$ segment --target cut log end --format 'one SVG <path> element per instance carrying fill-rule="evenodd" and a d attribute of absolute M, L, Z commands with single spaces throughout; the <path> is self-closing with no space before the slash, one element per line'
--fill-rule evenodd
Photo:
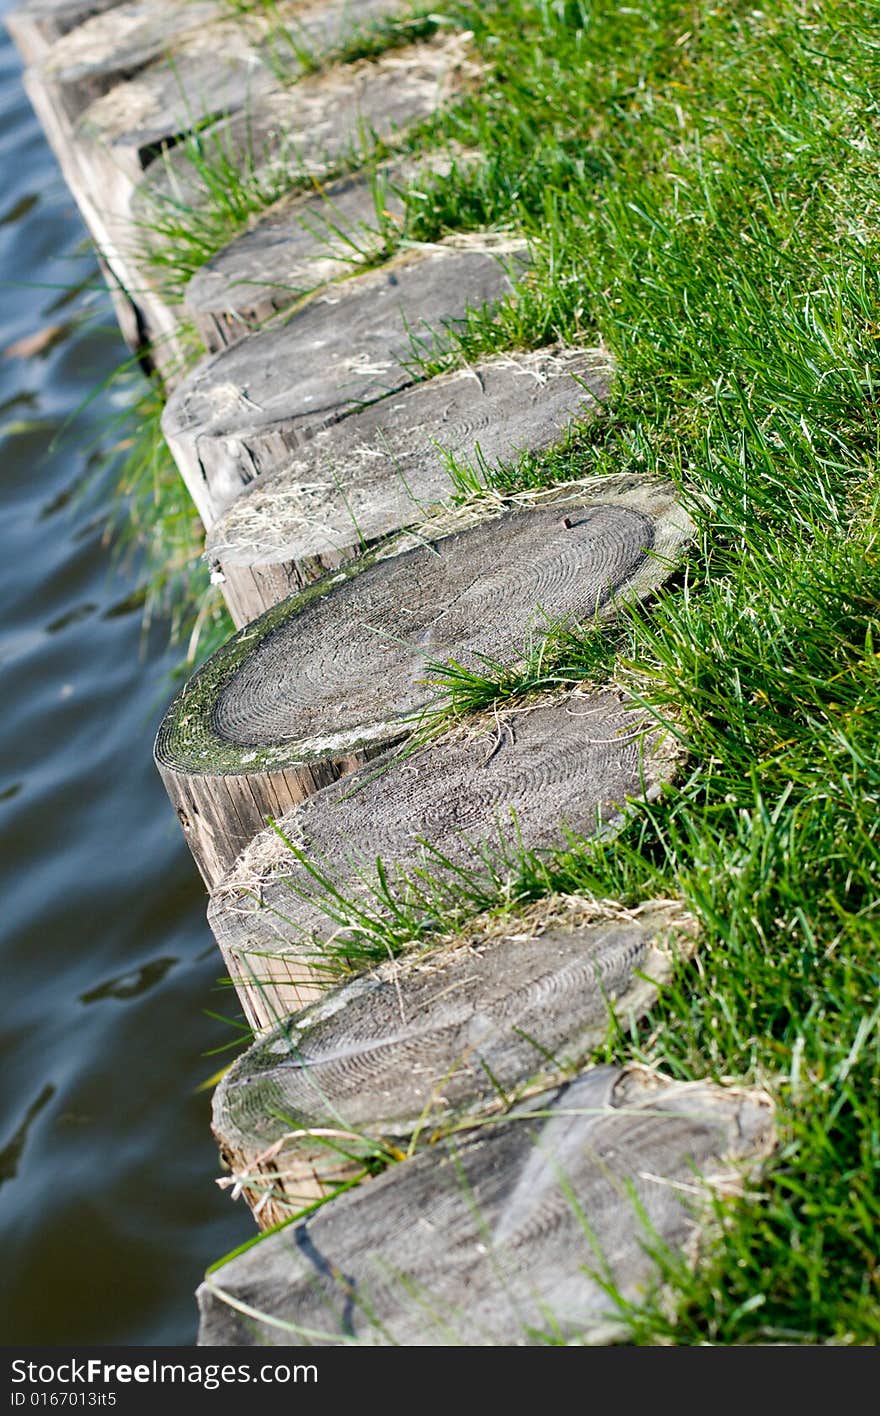
<path fill-rule="evenodd" d="M 417 381 L 417 360 L 448 350 L 470 311 L 493 306 L 512 291 L 511 270 L 524 254 L 524 243 L 489 235 L 478 238 L 460 238 L 423 250 L 405 253 L 386 264 L 314 295 L 291 315 L 208 359 L 177 389 L 166 407 L 162 428 L 208 528 L 252 479 L 282 465 L 304 440 L 366 404 L 373 403 Z"/>
<path fill-rule="evenodd" d="M 224 591 L 237 623 L 247 623 L 296 588 L 341 565 L 407 527 L 423 523 L 455 490 L 449 466 L 491 469 L 560 444 L 577 426 L 596 417 L 607 394 L 610 375 L 608 356 L 601 350 L 579 351 L 552 349 L 496 360 L 412 386 L 317 433 L 288 457 L 280 472 L 263 475 L 242 492 L 208 534 L 206 553 L 224 577 Z"/>
<path fill-rule="evenodd" d="M 376 559 L 369 557 L 270 610 L 221 649 L 174 701 L 158 733 L 155 758 L 194 852 L 210 884 L 231 865 L 251 834 L 323 785 L 355 769 L 413 729 L 418 715 L 443 702 L 443 690 L 430 676 L 446 661 L 477 672 L 488 661 L 513 664 L 554 626 L 576 626 L 611 611 L 618 601 L 652 589 L 668 570 L 668 554 L 681 546 L 686 524 L 671 487 L 633 483 L 597 499 L 576 488 L 538 498 L 489 518 L 440 523 L 441 535 Z"/>
<path fill-rule="evenodd" d="M 214 1097 L 214 1131 L 222 1155 L 261 1225 L 273 1225 L 363 1171 L 363 1156 L 390 1139 L 403 1151 L 419 1136 L 426 1140 L 464 1117 L 486 1116 L 507 1108 L 530 1089 L 548 1087 L 585 1063 L 591 1050 L 605 1040 L 611 1015 L 625 1031 L 655 1002 L 658 990 L 670 977 L 675 957 L 691 953 L 697 926 L 678 901 L 653 902 L 632 910 L 570 898 L 544 900 L 507 920 L 478 922 L 445 946 L 410 955 L 330 992 L 322 1001 L 288 1019 L 250 1049 L 224 1078 Z"/>
<path fill-rule="evenodd" d="M 400 227 L 405 211 L 404 191 L 417 183 L 447 174 L 453 167 L 473 159 L 452 147 L 415 158 L 399 158 L 375 164 L 307 193 L 298 192 L 280 200 L 254 226 L 231 241 L 189 280 L 183 304 L 209 352 L 214 353 L 261 327 L 272 316 L 328 282 L 354 273 L 358 265 L 375 259 L 387 241 L 389 226 Z"/>
<path fill-rule="evenodd" d="M 372 60 L 341 65 L 302 78 L 295 84 L 258 95 L 245 112 L 223 119 L 205 131 L 204 142 L 218 145 L 230 160 L 268 182 L 284 165 L 290 170 L 292 187 L 299 173 L 303 187 L 346 160 L 362 145 L 365 133 L 390 143 L 409 127 L 431 116 L 448 100 L 458 94 L 480 73 L 463 36 L 451 36 L 432 42 L 416 44 Z M 181 154 L 170 154 L 163 171 L 154 171 L 138 197 L 139 216 L 146 216 L 170 202 L 200 207 L 208 200 L 208 188 L 196 168 Z"/>
<path fill-rule="evenodd" d="M 118 6 L 123 0 L 20 0 L 15 8 L 4 16 L 4 22 L 26 64 L 33 65 L 41 62 L 46 58 L 57 41 L 94 15 Z"/>
<path fill-rule="evenodd" d="M 518 704 L 492 713 L 405 757 L 391 750 L 343 781 L 323 789 L 279 821 L 289 846 L 274 829 L 255 838 L 214 892 L 208 916 L 223 953 L 246 964 L 247 977 L 233 978 L 249 1019 L 259 1030 L 273 1024 L 299 1006 L 288 984 L 291 965 L 321 983 L 314 971 L 315 957 L 336 958 L 357 938 L 359 911 L 382 918 L 386 892 L 420 915 L 430 911 L 432 890 L 454 907 L 456 871 L 464 871 L 490 891 L 511 875 L 521 849 L 543 852 L 565 846 L 566 829 L 588 838 L 618 822 L 627 800 L 653 796 L 674 772 L 679 754 L 672 741 L 614 693 L 582 689 L 528 707 Z M 384 884 L 377 871 L 377 857 L 384 863 Z"/>
<path fill-rule="evenodd" d="M 555 1341 L 608 1342 L 620 1333 L 620 1321 L 602 1280 L 610 1280 L 625 1302 L 636 1304 L 661 1282 L 655 1256 L 660 1245 L 692 1263 L 712 1222 L 709 1199 L 757 1176 L 775 1144 L 772 1101 L 761 1091 L 676 1082 L 636 1069 L 594 1068 L 555 1093 L 543 1094 L 511 1120 L 478 1129 L 468 1138 L 439 1144 L 325 1205 L 305 1223 L 288 1225 L 211 1273 L 199 1291 L 202 1345 L 260 1344 L 303 1335 L 314 1345 L 537 1344 L 551 1331 Z"/>
<path fill-rule="evenodd" d="M 222 11 L 218 0 L 193 0 L 182 6 L 169 0 L 155 0 L 152 5 L 129 3 L 111 7 L 86 19 L 55 42 L 45 57 L 41 67 L 42 80 L 52 87 L 68 119 L 72 121 L 92 103 L 157 60 L 176 38 L 217 18 Z"/>

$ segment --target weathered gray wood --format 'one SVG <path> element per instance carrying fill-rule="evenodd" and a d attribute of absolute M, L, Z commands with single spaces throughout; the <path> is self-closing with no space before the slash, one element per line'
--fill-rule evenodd
<path fill-rule="evenodd" d="M 184 353 L 177 338 L 178 315 L 138 254 L 145 238 L 131 209 L 137 185 L 158 153 L 207 120 L 240 110 L 260 94 L 280 88 L 271 53 L 290 32 L 305 52 L 318 55 L 371 22 L 398 10 L 402 0 L 334 0 L 330 3 L 281 3 L 270 16 L 257 11 L 232 16 L 219 0 L 190 0 L 182 7 L 167 0 L 152 0 L 151 4 L 129 4 L 94 18 L 55 45 L 40 68 L 27 77 L 33 101 L 53 110 L 50 128 L 57 129 L 56 150 L 63 147 L 67 178 L 86 213 L 107 265 L 133 302 L 135 319 L 126 321 L 130 342 L 152 342 L 155 361 L 167 379 L 172 381 Z M 292 78 L 303 61 L 289 44 L 283 55 L 285 70 Z"/>
<path fill-rule="evenodd" d="M 164 147 L 179 140 L 207 118 L 242 107 L 248 95 L 278 84 L 272 70 L 261 61 L 269 20 L 260 14 L 232 16 L 221 4 L 202 16 L 202 23 L 194 28 L 190 11 L 200 8 L 189 3 L 158 10 L 148 35 L 138 51 L 141 63 L 130 63 L 135 46 L 125 31 L 100 61 L 65 71 L 60 89 L 78 120 L 70 125 L 66 143 L 75 173 L 75 194 L 81 206 L 94 208 L 93 226 L 106 262 L 131 298 L 136 318 L 132 347 L 150 346 L 151 358 L 169 387 L 175 382 L 185 361 L 185 352 L 178 335 L 179 309 L 162 289 L 160 280 L 141 255 L 144 239 L 131 210 L 136 187 L 146 169 Z M 31 82 L 46 82 L 47 65 Z M 85 107 L 82 95 L 102 94 Z M 168 38 L 162 43 L 163 17 Z"/>
<path fill-rule="evenodd" d="M 469 1139 L 441 1144 L 328 1203 L 309 1218 L 277 1231 L 209 1274 L 199 1290 L 201 1345 L 528 1345 L 540 1343 L 542 1334 L 595 1344 L 620 1335 L 620 1313 L 593 1274 L 608 1275 L 625 1302 L 638 1303 L 660 1278 L 646 1246 L 660 1243 L 692 1261 L 705 1230 L 707 1198 L 718 1189 L 729 1192 L 755 1176 L 774 1146 L 773 1105 L 764 1092 L 699 1083 L 680 1084 L 633 1069 L 602 1067 L 535 1104 L 535 1113 L 480 1129 Z"/>
<path fill-rule="evenodd" d="M 208 127 L 199 137 L 203 160 L 210 164 L 212 155 L 237 168 L 245 181 L 267 192 L 271 186 L 281 190 L 300 187 L 351 162 L 362 166 L 365 148 L 377 139 L 389 144 L 398 140 L 402 132 L 428 116 L 461 87 L 475 67 L 465 56 L 461 38 L 415 46 L 364 63 L 340 66 L 322 74 L 304 77 L 296 84 L 253 95 L 243 110 Z M 134 222 L 146 241 L 156 217 L 203 206 L 210 200 L 201 176 L 185 149 L 179 145 L 151 164 L 131 199 Z M 197 504 L 204 519 L 210 520 L 197 477 Z"/>
<path fill-rule="evenodd" d="M 522 245 L 487 235 L 407 252 L 387 264 L 315 294 L 287 318 L 240 341 L 201 364 L 171 395 L 163 417 L 163 431 L 207 528 L 254 477 L 283 463 L 303 439 L 360 406 L 417 381 L 414 357 L 419 346 L 430 354 L 447 346 L 469 310 L 496 303 L 512 290 L 509 268 L 522 252 Z"/>
<path fill-rule="evenodd" d="M 210 889 L 239 853 L 241 821 L 262 807 L 255 828 L 413 730 L 418 714 L 443 702 L 444 690 L 430 682 L 431 665 L 450 661 L 478 671 L 488 659 L 512 665 L 553 626 L 581 624 L 657 587 L 688 536 L 689 524 L 672 485 L 630 480 L 594 495 L 580 485 L 541 495 L 490 517 L 448 518 L 414 538 L 402 537 L 378 557 L 367 557 L 280 604 L 228 641 L 176 696 L 158 732 L 155 759 L 174 806 L 191 818 L 187 839 Z M 206 791 L 229 820 L 229 831 L 187 811 L 195 794 Z"/>
<path fill-rule="evenodd" d="M 185 294 L 184 305 L 208 351 L 217 352 L 265 323 L 273 315 L 324 284 L 355 272 L 358 264 L 374 258 L 384 247 L 389 225 L 400 227 L 405 208 L 403 191 L 468 160 L 466 154 L 439 152 L 412 158 L 398 158 L 325 184 L 316 183 L 314 191 L 294 194 L 277 202 L 252 228 L 234 239 L 192 277 Z"/>
<path fill-rule="evenodd" d="M 317 59 L 374 22 L 400 11 L 405 0 L 313 0 L 312 4 L 300 2 L 280 4 L 271 16 L 258 11 L 232 16 L 221 9 L 214 22 L 190 29 L 164 47 L 163 57 L 142 67 L 134 77 L 94 100 L 80 118 L 77 140 L 96 149 L 88 154 L 97 175 L 108 174 L 118 182 L 124 174 L 129 180 L 124 207 L 128 210 L 135 184 L 158 153 L 207 120 L 228 116 L 256 102 L 260 96 L 282 89 L 275 60 L 283 62 L 285 78 L 292 82 L 303 69 L 306 53 Z M 178 15 L 193 7 L 174 6 Z M 284 41 L 287 33 L 297 46 Z"/>
<path fill-rule="evenodd" d="M 139 305 L 135 292 L 138 278 L 133 281 L 128 273 L 121 271 L 114 257 L 114 243 L 103 212 L 91 197 L 82 180 L 76 151 L 71 140 L 70 125 L 54 100 L 53 94 L 43 83 L 39 69 L 31 69 L 25 72 L 23 80 L 25 89 L 97 250 L 101 267 L 106 279 L 122 334 L 131 349 L 137 351 L 144 341 Z"/>
<path fill-rule="evenodd" d="M 619 1026 L 628 1030 L 655 1002 L 659 988 L 671 978 L 674 960 L 692 953 L 697 924 L 678 901 L 650 902 L 633 911 L 571 898 L 544 900 L 502 921 L 483 920 L 445 946 L 411 954 L 331 991 L 323 1000 L 286 1020 L 250 1048 L 224 1077 L 213 1098 L 213 1129 L 224 1161 L 263 1228 L 274 1225 L 363 1171 L 364 1155 L 387 1143 L 404 1150 L 469 1117 L 484 1117 L 506 1110 L 529 1090 L 545 1089 L 585 1065 L 591 1051 L 605 1040 L 612 1010 Z M 340 1148 L 327 1146 L 329 1132 Z"/>
<path fill-rule="evenodd" d="M 365 136 L 391 141 L 415 123 L 432 115 L 438 107 L 478 75 L 479 69 L 468 54 L 467 39 L 457 36 L 389 52 L 372 60 L 346 64 L 257 96 L 245 111 L 222 120 L 205 131 L 201 140 L 206 159 L 215 151 L 243 171 L 267 180 L 283 171 L 291 187 L 312 177 L 321 177 L 362 150 Z M 202 207 L 209 196 L 202 176 L 182 151 L 171 151 L 160 166 L 154 165 L 138 193 L 137 210 L 146 221 L 158 206 Z"/>
<path fill-rule="evenodd" d="M 98 197 L 115 250 L 115 264 L 125 271 L 128 287 L 135 289 L 144 337 L 152 344 L 167 384 L 174 384 L 182 353 L 176 337 L 180 314 L 177 301 L 169 296 L 141 249 L 150 244 L 150 234 L 140 229 L 132 210 L 139 182 L 160 153 L 209 119 L 246 108 L 262 93 L 278 86 L 272 67 L 266 62 L 266 19 L 245 25 L 239 16 L 185 36 L 168 59 L 150 65 L 129 82 L 117 86 L 87 109 L 79 119 L 72 140 L 84 187 Z M 344 16 L 352 27 L 375 15 L 400 7 L 397 0 L 364 0 L 354 6 L 340 0 L 334 5 L 298 11 L 304 35 L 316 50 L 322 34 L 329 44 L 341 38 Z M 292 303 L 295 295 L 276 290 L 271 304 L 274 309 Z M 312 288 L 332 276 L 315 269 Z M 313 230 L 312 245 L 319 238 Z"/>
<path fill-rule="evenodd" d="M 58 39 L 93 16 L 120 5 L 124 0 L 25 0 L 4 16 L 4 22 L 24 61 L 28 65 L 40 62 Z"/>
<path fill-rule="evenodd" d="M 504 880 L 513 870 L 520 845 L 539 852 L 564 846 L 566 828 L 588 838 L 619 818 L 627 798 L 652 797 L 675 770 L 676 754 L 670 741 L 613 692 L 580 689 L 525 710 L 520 703 L 492 713 L 403 758 L 392 749 L 341 782 L 325 787 L 280 819 L 279 826 L 293 850 L 270 828 L 255 836 L 214 892 L 208 917 L 250 1023 L 262 1029 L 318 996 L 328 977 L 327 940 L 341 951 L 358 907 L 384 914 L 376 861 L 382 859 L 389 889 L 400 902 L 409 902 L 420 916 L 431 915 L 430 903 L 415 905 L 427 874 L 439 892 L 454 885 L 455 869 L 465 869 L 473 882 L 488 882 L 491 873 Z M 316 870 L 352 903 L 342 906 L 313 875 Z"/>
<path fill-rule="evenodd" d="M 424 521 L 451 494 L 450 461 L 472 468 L 494 468 L 559 444 L 568 430 L 597 416 L 609 389 L 610 365 L 604 350 L 549 349 L 493 359 L 410 387 L 324 429 L 289 454 L 280 471 L 259 477 L 233 502 L 208 533 L 206 552 L 216 573 L 223 576 L 225 596 L 236 625 L 246 624 L 295 590 L 364 553 L 377 542 Z"/>
<path fill-rule="evenodd" d="M 218 19 L 223 13 L 222 0 L 188 0 L 183 4 L 170 0 L 136 0 L 94 15 L 57 40 L 44 58 L 39 71 L 40 82 L 53 93 L 53 101 L 70 123 L 94 101 L 144 68 L 164 53 L 178 37 Z"/>
<path fill-rule="evenodd" d="M 91 17 L 56 42 L 40 64 L 28 70 L 24 77 L 25 88 L 97 248 L 125 339 L 135 351 L 151 340 L 156 347 L 155 361 L 167 375 L 180 363 L 182 351 L 176 340 L 177 318 L 155 291 L 136 258 L 137 234 L 128 216 L 119 214 L 114 176 L 97 178 L 88 161 L 88 147 L 76 133 L 74 118 L 92 98 L 109 90 L 146 65 L 177 37 L 223 11 L 219 0 L 201 0 L 181 6 L 166 0 L 154 0 L 150 3 L 125 4 Z"/>

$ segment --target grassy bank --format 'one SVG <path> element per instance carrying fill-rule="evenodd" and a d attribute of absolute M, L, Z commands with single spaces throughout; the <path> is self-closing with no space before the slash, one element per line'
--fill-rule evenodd
<path fill-rule="evenodd" d="M 637 1037 L 611 1037 L 605 1055 L 654 1063 L 675 1077 L 749 1080 L 769 1087 L 778 1101 L 782 1145 L 761 1191 L 724 1205 L 722 1235 L 695 1275 L 670 1268 L 676 1306 L 629 1315 L 637 1342 L 875 1342 L 879 1336 L 880 1024 L 877 983 L 880 757 L 877 740 L 880 577 L 878 196 L 880 45 L 875 6 L 859 0 L 764 5 L 549 3 L 436 6 L 469 31 L 487 69 L 484 88 L 418 135 L 419 144 L 457 142 L 482 153 L 476 171 L 457 168 L 412 199 L 397 240 L 430 240 L 456 229 L 513 228 L 531 238 L 535 264 L 498 319 L 473 318 L 455 355 L 603 339 L 620 369 L 607 415 L 565 453 L 500 473 L 500 489 L 630 471 L 674 477 L 697 520 L 701 538 L 684 574 L 610 636 L 564 634 L 527 674 L 487 663 L 483 675 L 446 674 L 453 715 L 569 679 L 617 679 L 670 725 L 689 753 L 683 777 L 658 803 L 636 810 L 621 837 L 598 845 L 572 841 L 551 864 L 523 856 L 498 901 L 563 890 L 624 901 L 680 893 L 703 925 L 698 965 L 682 972 Z M 415 932 L 417 910 L 389 919 L 377 909 L 375 920 L 356 920 L 365 957 L 382 957 Z M 436 899 L 427 879 L 421 885 L 442 923 L 475 908 L 476 898 Z"/>

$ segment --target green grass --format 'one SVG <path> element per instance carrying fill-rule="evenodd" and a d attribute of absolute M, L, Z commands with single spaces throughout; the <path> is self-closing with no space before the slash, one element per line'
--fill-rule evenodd
<path fill-rule="evenodd" d="M 648 1343 L 876 1342 L 880 1336 L 877 1252 L 880 1247 L 880 1014 L 877 1007 L 880 762 L 875 724 L 880 713 L 880 505 L 878 485 L 880 51 L 875 8 L 864 0 L 769 0 L 767 5 L 508 1 L 437 7 L 473 37 L 488 70 L 484 87 L 408 140 L 410 148 L 454 141 L 482 152 L 481 163 L 419 185 L 398 238 L 430 241 L 456 230 L 512 228 L 530 238 L 534 265 L 497 317 L 473 316 L 452 356 L 432 364 L 412 354 L 418 375 L 489 352 L 604 339 L 620 371 L 606 414 L 561 453 L 456 481 L 462 499 L 483 481 L 501 493 L 575 477 L 635 472 L 675 478 L 698 524 L 698 546 L 687 567 L 648 608 L 631 612 L 617 628 L 557 634 L 524 665 L 434 666 L 454 717 L 575 678 L 617 679 L 682 739 L 688 767 L 659 802 L 636 808 L 618 838 L 569 842 L 550 862 L 519 852 L 494 879 L 418 880 L 408 902 L 389 884 L 369 908 L 337 897 L 329 907 L 355 931 L 349 966 L 377 958 L 477 910 L 565 890 L 628 902 L 680 893 L 703 925 L 698 963 L 681 971 L 636 1037 L 614 1037 L 603 1055 L 658 1064 L 673 1077 L 749 1081 L 769 1087 L 779 1103 L 780 1149 L 759 1192 L 719 1205 L 720 1235 L 695 1274 L 664 1258 L 675 1304 L 626 1311 L 633 1341 Z M 256 173 L 227 173 L 203 143 L 195 156 L 215 174 L 216 195 L 201 214 L 166 213 L 166 270 L 177 284 L 301 176 L 293 168 L 263 192 Z"/>
<path fill-rule="evenodd" d="M 356 8 L 347 16 L 347 24 L 336 43 L 319 48 L 311 39 L 300 18 L 286 6 L 273 0 L 225 0 L 226 6 L 234 16 L 254 17 L 266 23 L 266 33 L 260 44 L 265 59 L 281 83 L 295 82 L 302 74 L 318 72 L 330 63 L 345 63 L 373 57 L 391 49 L 432 37 L 445 23 L 444 17 L 426 0 L 416 0 L 398 14 L 358 22 Z"/>
<path fill-rule="evenodd" d="M 170 194 L 157 194 L 151 212 L 140 221 L 140 241 L 146 261 L 159 276 L 165 297 L 171 302 L 180 301 L 191 275 L 277 201 L 294 192 L 314 189 L 315 175 L 303 169 L 292 151 L 285 163 L 264 160 L 265 154 L 257 150 L 246 155 L 231 151 L 223 132 L 209 119 L 194 126 L 174 150 L 176 162 L 182 153 L 198 178 L 203 193 L 197 207 L 180 201 Z M 279 81 L 293 82 L 335 64 L 357 63 L 460 27 L 453 18 L 448 21 L 429 5 L 417 2 L 399 16 L 357 25 L 341 42 L 317 51 L 292 26 L 284 24 L 276 5 L 266 0 L 247 3 L 232 6 L 238 12 L 261 11 L 269 21 L 269 30 L 262 46 L 268 64 Z M 352 171 L 375 167 L 393 151 L 418 149 L 442 135 L 435 120 L 419 123 L 399 141 L 383 142 L 365 126 L 345 151 L 338 155 L 322 175 L 321 184 Z M 391 226 L 380 205 L 381 187 L 376 187 L 376 227 L 387 234 L 392 244 L 371 253 L 368 265 L 386 258 L 398 246 L 406 231 Z M 363 263 L 358 253 L 353 251 L 353 262 Z"/>
<path fill-rule="evenodd" d="M 209 567 L 202 557 L 205 532 L 161 431 L 160 420 L 165 401 L 159 384 L 137 375 L 123 414 L 116 420 L 115 479 L 109 533 L 116 556 L 136 565 L 142 601 L 144 630 L 156 622 L 167 623 L 170 641 L 183 649 L 181 670 L 191 671 L 229 637 L 234 627 L 218 586 L 211 584 Z"/>
<path fill-rule="evenodd" d="M 331 63 L 350 63 L 375 57 L 390 50 L 432 38 L 443 25 L 443 19 L 430 3 L 416 3 L 397 17 L 392 16 L 355 25 L 336 45 L 321 49 L 309 42 L 308 37 L 295 23 L 285 24 L 276 6 L 263 0 L 261 8 L 269 14 L 272 23 L 267 46 L 269 63 L 279 80 L 289 79 L 291 67 L 298 73 L 315 73 Z"/>
<path fill-rule="evenodd" d="M 241 163 L 237 155 L 228 150 L 222 136 L 209 131 L 189 134 L 180 145 L 201 182 L 206 199 L 199 207 L 186 206 L 171 197 L 163 198 L 141 228 L 147 263 L 158 276 L 163 296 L 171 305 L 181 302 L 190 278 L 233 238 L 294 189 L 305 192 L 322 188 L 335 178 L 354 170 L 367 170 L 372 174 L 376 232 L 384 239 L 369 251 L 351 248 L 352 268 L 364 269 L 390 257 L 400 245 L 400 230 L 385 214 L 383 200 L 385 186 L 377 169 L 391 150 L 364 132 L 348 153 L 329 169 L 320 184 L 298 168 L 265 167 L 256 157 Z M 291 305 L 312 291 L 287 288 Z M 344 247 L 334 246 L 334 253 L 345 259 Z"/>
<path fill-rule="evenodd" d="M 874 7 L 860 0 L 747 5 L 515 3 L 449 6 L 491 67 L 484 90 L 447 116 L 436 135 L 482 150 L 479 171 L 435 181 L 409 211 L 408 235 L 428 241 L 456 229 L 511 226 L 531 238 L 535 266 L 497 319 L 473 318 L 454 357 L 602 336 L 620 369 L 608 414 L 563 453 L 486 476 L 502 492 L 570 477 L 634 471 L 675 477 L 699 524 L 699 543 L 685 574 L 615 631 L 557 638 L 523 670 L 488 663 L 478 672 L 437 667 L 456 715 L 571 677 L 618 678 L 683 740 L 688 768 L 659 802 L 635 808 L 621 836 L 595 843 L 572 840 L 550 863 L 521 853 L 489 887 L 475 879 L 432 891 L 429 871 L 406 906 L 391 886 L 372 911 L 337 898 L 331 909 L 355 926 L 358 963 L 483 907 L 564 889 L 627 902 L 680 892 L 705 931 L 697 965 L 682 971 L 636 1038 L 616 1038 L 609 1054 L 656 1064 L 675 1077 L 749 1081 L 770 1087 L 779 1103 L 780 1149 L 759 1192 L 720 1205 L 721 1233 L 695 1274 L 665 1260 L 676 1303 L 626 1313 L 635 1342 L 877 1342 L 880 1125 L 880 1013 L 877 1006 L 880 761 L 875 724 L 880 718 L 880 504 L 878 500 L 878 53 Z"/>

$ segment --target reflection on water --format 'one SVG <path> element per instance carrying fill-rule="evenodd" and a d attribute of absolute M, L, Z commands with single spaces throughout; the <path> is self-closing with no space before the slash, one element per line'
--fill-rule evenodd
<path fill-rule="evenodd" d="M 233 1035 L 207 1012 L 236 1012 L 220 983 L 221 963 L 205 925 L 203 894 L 151 761 L 152 734 L 170 690 L 171 659 L 160 641 L 143 646 L 137 585 L 108 561 L 100 502 L 76 496 L 94 478 L 121 394 L 110 389 L 68 422 L 126 356 L 73 207 L 21 88 L 17 56 L 0 28 L 0 484 L 0 956 L 3 985 L 0 1085 L 0 1343 L 191 1343 L 195 1335 L 194 1287 L 207 1264 L 253 1233 L 250 1221 L 212 1184 L 218 1163 L 209 1131 L 209 1098 L 197 1088 L 218 1066 L 207 1054 Z"/>
<path fill-rule="evenodd" d="M 179 962 L 176 958 L 169 957 L 156 959 L 136 969 L 110 979 L 80 995 L 80 1002 L 91 1003 L 111 998 L 126 1000 L 145 992 L 161 982 L 167 972 Z"/>
<path fill-rule="evenodd" d="M 48 1083 L 28 1109 L 23 1120 L 13 1135 L 0 1151 L 0 1185 L 16 1176 L 18 1172 L 18 1166 L 28 1138 L 28 1133 L 33 1122 L 44 1107 L 53 1097 L 56 1089 Z"/>

